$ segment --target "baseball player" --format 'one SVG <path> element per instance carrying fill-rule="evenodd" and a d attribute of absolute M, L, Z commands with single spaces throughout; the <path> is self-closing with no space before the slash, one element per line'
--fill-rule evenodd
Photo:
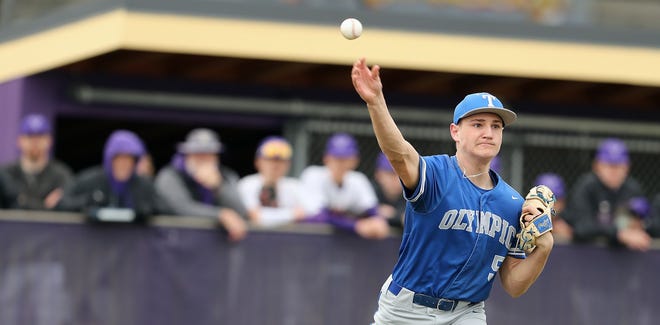
<path fill-rule="evenodd" d="M 369 69 L 364 58 L 356 61 L 352 69 L 352 80 L 357 93 L 366 102 L 378 143 L 397 173 L 404 187 L 404 194 L 407 201 L 404 230 L 398 261 L 391 275 L 383 285 L 379 298 L 379 307 L 374 316 L 375 324 L 456 324 L 463 325 L 486 324 L 484 301 L 489 295 L 495 275 L 499 271 L 501 283 L 506 292 L 515 298 L 522 295 L 535 281 L 543 269 L 554 243 L 549 232 L 536 237 L 536 248 L 528 254 L 516 247 L 516 235 L 520 229 L 520 215 L 526 211 L 524 221 L 529 221 L 539 214 L 528 205 L 523 208 L 524 198 L 512 188 L 495 172 L 490 169 L 491 160 L 498 154 L 502 142 L 503 128 L 516 120 L 516 113 L 504 108 L 497 98 L 487 93 L 470 94 L 456 106 L 449 133 L 456 144 L 456 155 L 438 155 L 421 157 L 412 145 L 405 140 L 389 113 L 382 90 L 378 65 Z"/>

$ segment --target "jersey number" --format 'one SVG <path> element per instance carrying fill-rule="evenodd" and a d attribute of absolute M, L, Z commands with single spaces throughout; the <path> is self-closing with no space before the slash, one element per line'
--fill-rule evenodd
<path fill-rule="evenodd" d="M 491 271 L 488 275 L 488 281 L 491 281 L 499 269 L 501 265 L 505 258 L 504 256 L 496 255 L 495 255 L 492 262 L 491 266 L 492 272 Z"/>

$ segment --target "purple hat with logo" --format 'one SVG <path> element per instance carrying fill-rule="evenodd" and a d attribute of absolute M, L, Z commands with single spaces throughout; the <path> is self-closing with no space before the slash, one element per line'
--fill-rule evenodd
<path fill-rule="evenodd" d="M 564 197 L 566 193 L 563 179 L 558 174 L 552 173 L 544 173 L 539 175 L 536 179 L 534 183 L 536 185 L 546 185 L 554 194 L 557 199 L 560 199 Z"/>
<path fill-rule="evenodd" d="M 48 120 L 44 115 L 38 114 L 29 114 L 24 117 L 21 123 L 20 128 L 20 135 L 42 135 L 51 133 L 51 128 L 50 124 Z"/>
<path fill-rule="evenodd" d="M 359 155 L 359 149 L 356 140 L 350 135 L 346 133 L 336 133 L 329 138 L 326 144 L 325 154 L 331 156 L 340 158 L 344 158 L 355 157 Z"/>
<path fill-rule="evenodd" d="M 493 113 L 498 115 L 503 121 L 504 125 L 508 125 L 514 122 L 517 117 L 516 113 L 508 109 L 504 108 L 500 100 L 491 94 L 484 92 L 479 93 L 468 94 L 455 108 L 453 123 L 458 124 L 461 119 L 477 113 Z"/>
<path fill-rule="evenodd" d="M 378 156 L 376 162 L 376 169 L 388 172 L 394 172 L 394 170 L 391 164 L 385 154 L 381 152 Z"/>
<path fill-rule="evenodd" d="M 613 164 L 629 164 L 629 157 L 627 148 L 625 144 L 622 140 L 615 138 L 609 138 L 602 141 L 599 146 L 596 155 L 596 160 L 604 163 Z"/>

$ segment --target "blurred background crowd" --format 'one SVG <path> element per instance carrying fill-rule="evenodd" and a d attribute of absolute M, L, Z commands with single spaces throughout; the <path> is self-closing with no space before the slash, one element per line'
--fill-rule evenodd
<path fill-rule="evenodd" d="M 52 157 L 53 129 L 48 119 L 41 114 L 29 114 L 22 118 L 16 143 L 20 155 L 17 160 L 0 168 L 0 185 L 3 209 L 46 210 L 81 212 L 94 221 L 119 222 L 143 222 L 156 215 L 193 216 L 214 219 L 228 234 L 231 241 L 244 239 L 250 225 L 265 228 L 297 223 L 325 223 L 368 239 L 382 239 L 405 228 L 405 206 L 401 183 L 384 155 L 378 152 L 369 172 L 358 169 L 361 157 L 358 142 L 354 136 L 341 132 L 332 134 L 327 138 L 320 165 L 307 165 L 298 176 L 291 172 L 291 163 L 295 149 L 283 136 L 267 136 L 260 141 L 252 154 L 254 172 L 242 175 L 223 163 L 222 158 L 225 148 L 217 132 L 207 128 L 194 128 L 178 144 L 173 144 L 171 160 L 160 168 L 156 168 L 144 142 L 134 131 L 116 129 L 108 136 L 98 163 L 74 174 L 68 164 Z M 625 142 L 617 138 L 606 138 L 601 141 L 594 153 L 591 168 L 582 172 L 569 189 L 561 175 L 551 170 L 538 174 L 530 185 L 546 184 L 557 196 L 554 236 L 561 242 L 599 242 L 644 251 L 650 248 L 652 236 L 660 237 L 660 193 L 645 193 L 641 185 L 629 172 L 632 161 Z M 503 173 L 504 163 L 499 155 L 491 166 L 494 171 Z"/>

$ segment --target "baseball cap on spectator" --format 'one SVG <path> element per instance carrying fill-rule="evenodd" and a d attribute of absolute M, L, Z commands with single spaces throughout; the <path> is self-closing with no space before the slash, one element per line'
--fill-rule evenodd
<path fill-rule="evenodd" d="M 378 156 L 376 162 L 376 169 L 388 172 L 394 172 L 394 170 L 391 164 L 385 154 L 381 152 Z"/>
<path fill-rule="evenodd" d="M 596 155 L 596 160 L 600 162 L 611 164 L 628 164 L 629 162 L 628 150 L 625 144 L 622 140 L 614 138 L 609 138 L 602 141 L 599 146 Z"/>
<path fill-rule="evenodd" d="M 276 136 L 271 136 L 264 139 L 259 146 L 256 153 L 257 157 L 269 159 L 290 160 L 292 155 L 292 148 L 288 141 L 282 137 Z"/>
<path fill-rule="evenodd" d="M 186 137 L 185 142 L 179 143 L 177 147 L 178 152 L 184 154 L 207 153 L 220 153 L 224 149 L 217 133 L 209 129 L 203 128 L 197 128 L 190 131 Z"/>
<path fill-rule="evenodd" d="M 557 199 L 560 199 L 564 197 L 566 193 L 563 179 L 558 174 L 552 173 L 543 173 L 538 176 L 535 181 L 534 185 L 544 185 L 548 187 L 554 194 Z"/>
<path fill-rule="evenodd" d="M 336 133 L 328 139 L 326 145 L 325 154 L 328 155 L 339 158 L 347 158 L 354 157 L 359 155 L 359 151 L 357 143 L 355 139 L 350 135 L 346 133 Z"/>
<path fill-rule="evenodd" d="M 491 94 L 484 92 L 468 94 L 455 108 L 453 123 L 458 124 L 461 119 L 479 113 L 493 113 L 499 115 L 505 125 L 508 125 L 514 122 L 517 117 L 516 113 L 503 107 L 501 101 Z"/>
<path fill-rule="evenodd" d="M 38 114 L 29 114 L 24 117 L 21 123 L 19 131 L 21 135 L 42 135 L 51 133 L 51 128 L 50 124 L 48 120 L 44 115 Z"/>

